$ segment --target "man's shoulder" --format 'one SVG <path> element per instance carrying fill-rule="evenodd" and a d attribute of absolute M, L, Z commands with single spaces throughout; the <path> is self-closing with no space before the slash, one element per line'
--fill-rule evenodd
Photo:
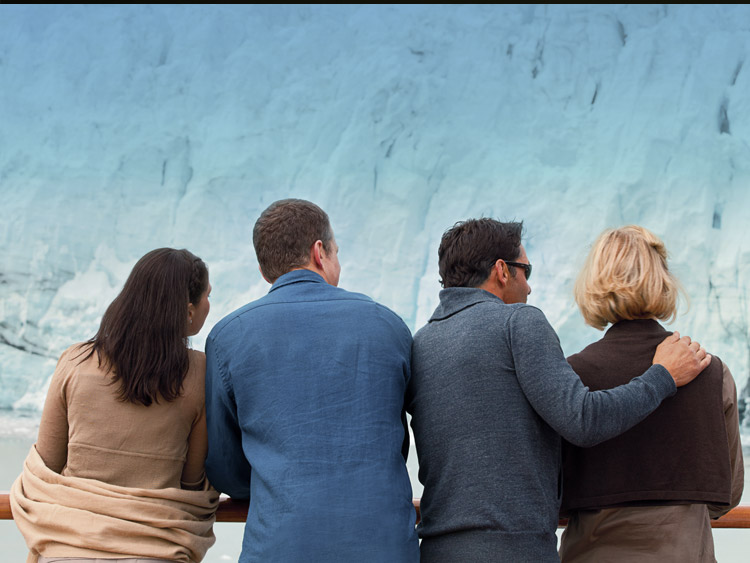
<path fill-rule="evenodd" d="M 375 300 L 365 294 L 351 291 L 338 287 L 330 286 L 327 288 L 330 292 L 330 297 L 338 300 L 351 301 L 357 304 L 362 304 L 363 306 L 372 305 L 379 305 Z"/>
<path fill-rule="evenodd" d="M 215 339 L 228 329 L 235 323 L 245 317 L 253 314 L 255 310 L 267 304 L 269 295 L 265 295 L 265 296 L 245 304 L 226 315 L 214 325 L 209 334 L 209 339 Z"/>
<path fill-rule="evenodd" d="M 401 321 L 400 316 L 385 305 L 376 301 L 372 298 L 365 294 L 344 289 L 339 287 L 329 286 L 327 289 L 326 299 L 331 300 L 342 301 L 344 306 L 350 305 L 352 308 L 366 310 L 370 310 L 375 313 Z"/>
<path fill-rule="evenodd" d="M 441 346 L 470 334 L 472 339 L 478 339 L 484 342 L 498 342 L 498 339 L 508 340 L 513 338 L 513 334 L 518 332 L 535 333 L 539 323 L 547 323 L 546 318 L 539 308 L 522 303 L 506 304 L 499 300 L 489 300 L 480 302 L 453 315 L 440 319 L 432 319 L 414 334 L 414 349 L 428 349 L 436 345 Z"/>
<path fill-rule="evenodd" d="M 513 321 L 518 322 L 518 321 L 533 324 L 541 322 L 548 323 L 546 316 L 541 309 L 535 306 L 524 303 L 518 303 L 509 305 L 510 309 L 509 314 Z"/>
<path fill-rule="evenodd" d="M 515 303 L 507 304 L 503 302 L 484 302 L 480 305 L 495 315 L 500 314 L 509 317 L 514 317 L 535 319 L 540 317 L 545 318 L 544 313 L 536 306 L 525 303 Z"/>
<path fill-rule="evenodd" d="M 437 319 L 433 318 L 416 333 L 414 337 L 423 332 L 429 332 L 433 329 L 445 324 L 454 325 L 471 324 L 487 322 L 491 322 L 493 326 L 507 326 L 511 320 L 515 323 L 528 323 L 547 322 L 544 313 L 537 307 L 523 303 L 507 304 L 499 300 L 485 300 L 477 303 L 456 314 Z"/>
<path fill-rule="evenodd" d="M 364 294 L 337 288 L 339 291 L 339 298 L 343 301 L 350 303 L 356 315 L 362 315 L 362 320 L 368 319 L 372 320 L 376 319 L 385 324 L 397 330 L 406 332 L 411 338 L 411 332 L 406 325 L 402 318 L 395 312 L 385 305 L 376 301 L 370 297 Z"/>
<path fill-rule="evenodd" d="M 209 338 L 214 340 L 237 323 L 249 320 L 254 321 L 256 316 L 264 316 L 277 308 L 286 308 L 298 305 L 309 308 L 331 309 L 331 304 L 335 303 L 338 310 L 347 312 L 351 315 L 358 316 L 363 322 L 376 317 L 409 331 L 401 317 L 389 308 L 364 294 L 350 291 L 326 284 L 322 284 L 316 288 L 316 294 L 312 300 L 308 296 L 296 296 L 290 299 L 281 292 L 272 292 L 237 309 L 223 317 L 210 331 Z"/>

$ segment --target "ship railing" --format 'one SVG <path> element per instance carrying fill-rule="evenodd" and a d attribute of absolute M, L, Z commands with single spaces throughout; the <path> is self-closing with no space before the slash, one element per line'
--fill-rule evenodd
<path fill-rule="evenodd" d="M 248 510 L 248 501 L 242 500 L 236 500 L 222 496 L 217 512 L 216 518 L 217 522 L 245 522 Z M 712 528 L 750 528 L 750 505 L 740 505 L 730 511 L 719 519 L 710 521 Z M 12 516 L 10 505 L 9 493 L 0 493 L 0 520 L 11 520 Z M 416 497 L 413 501 L 417 516 L 417 522 L 420 518 L 420 499 Z M 564 527 L 567 523 L 567 519 L 562 519 L 558 522 L 560 527 Z"/>

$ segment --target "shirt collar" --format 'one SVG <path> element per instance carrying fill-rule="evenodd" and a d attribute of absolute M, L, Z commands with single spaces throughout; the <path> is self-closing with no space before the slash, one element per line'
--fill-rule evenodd
<path fill-rule="evenodd" d="M 429 320 L 430 322 L 445 319 L 462 310 L 482 302 L 489 302 L 504 303 L 501 299 L 489 292 L 478 288 L 456 287 L 452 287 L 441 290 L 439 296 L 440 302 L 432 316 Z"/>
<path fill-rule="evenodd" d="M 281 276 L 273 283 L 269 293 L 274 291 L 281 287 L 293 284 L 305 282 L 320 283 L 327 283 L 321 275 L 310 270 L 304 269 L 300 269 L 296 270 L 293 270 Z"/>

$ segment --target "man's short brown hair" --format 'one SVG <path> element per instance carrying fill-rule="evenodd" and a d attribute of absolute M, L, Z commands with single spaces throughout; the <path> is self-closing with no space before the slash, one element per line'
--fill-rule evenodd
<path fill-rule="evenodd" d="M 522 222 L 510 222 L 504 223 L 488 218 L 472 219 L 457 223 L 443 234 L 438 252 L 440 280 L 443 287 L 479 287 L 487 280 L 494 265 L 498 259 L 513 261 L 519 258 L 522 232 Z"/>
<path fill-rule="evenodd" d="M 308 201 L 299 199 L 285 199 L 274 202 L 261 214 L 253 229 L 253 242 L 260 268 L 264 276 L 272 283 L 282 275 L 294 269 L 305 266 L 309 263 L 311 246 L 320 239 L 326 252 L 330 252 L 330 245 L 333 235 L 328 216 L 320 207 Z"/>

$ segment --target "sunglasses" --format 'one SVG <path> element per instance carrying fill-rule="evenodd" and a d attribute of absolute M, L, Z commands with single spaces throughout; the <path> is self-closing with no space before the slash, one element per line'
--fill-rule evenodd
<path fill-rule="evenodd" d="M 532 265 L 523 263 L 504 260 L 507 265 L 516 267 L 523 268 L 525 275 L 527 282 L 530 278 L 532 270 Z"/>

